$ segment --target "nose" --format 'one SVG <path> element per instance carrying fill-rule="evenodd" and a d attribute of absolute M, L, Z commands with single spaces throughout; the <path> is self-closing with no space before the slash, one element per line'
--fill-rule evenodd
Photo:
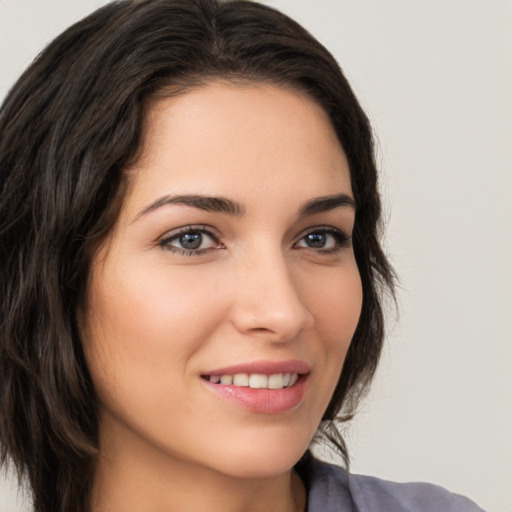
<path fill-rule="evenodd" d="M 290 271 L 281 251 L 277 251 L 275 255 L 267 253 L 246 261 L 241 265 L 236 273 L 237 278 L 234 284 L 234 299 L 231 314 L 231 320 L 237 330 L 245 334 L 262 336 L 274 342 L 285 342 L 294 338 L 302 331 L 310 328 L 314 323 L 313 316 L 301 299 L 300 294 L 299 284 Z"/>

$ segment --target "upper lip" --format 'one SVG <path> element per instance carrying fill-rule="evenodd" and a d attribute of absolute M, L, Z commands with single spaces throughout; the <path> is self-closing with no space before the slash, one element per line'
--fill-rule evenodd
<path fill-rule="evenodd" d="M 311 366 L 307 363 L 301 360 L 267 361 L 262 360 L 258 361 L 236 364 L 220 368 L 216 368 L 202 373 L 202 375 L 214 376 L 229 375 L 233 375 L 241 373 L 254 374 L 273 375 L 283 373 L 291 373 L 306 374 L 310 372 Z"/>

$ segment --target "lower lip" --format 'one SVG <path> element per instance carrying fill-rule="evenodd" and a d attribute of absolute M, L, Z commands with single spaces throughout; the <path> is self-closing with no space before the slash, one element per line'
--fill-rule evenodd
<path fill-rule="evenodd" d="M 296 383 L 291 387 L 279 389 L 255 389 L 248 387 L 244 387 L 229 385 L 215 384 L 203 379 L 202 380 L 205 386 L 210 390 L 231 402 L 249 411 L 264 414 L 276 414 L 285 412 L 297 407 L 301 403 L 305 393 L 308 375 L 300 375 Z"/>

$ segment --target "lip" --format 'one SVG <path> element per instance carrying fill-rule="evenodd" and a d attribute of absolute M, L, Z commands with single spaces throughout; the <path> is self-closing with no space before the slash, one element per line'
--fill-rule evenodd
<path fill-rule="evenodd" d="M 202 375 L 207 376 L 233 375 L 238 373 L 259 374 L 270 375 L 282 373 L 291 373 L 306 374 L 311 371 L 311 366 L 306 362 L 299 360 L 273 361 L 260 361 L 237 364 L 226 367 L 218 368 L 202 372 Z"/>
<path fill-rule="evenodd" d="M 261 414 L 279 414 L 298 408 L 302 402 L 307 389 L 309 374 L 311 368 L 308 363 L 298 360 L 289 360 L 287 361 L 259 361 L 233 365 L 204 372 L 202 376 L 209 376 L 232 375 L 240 373 L 271 375 L 281 373 L 298 373 L 299 377 L 296 383 L 290 387 L 279 389 L 256 389 L 231 385 L 215 384 L 203 378 L 200 379 L 203 386 L 218 397 L 236 406 L 248 411 Z"/>

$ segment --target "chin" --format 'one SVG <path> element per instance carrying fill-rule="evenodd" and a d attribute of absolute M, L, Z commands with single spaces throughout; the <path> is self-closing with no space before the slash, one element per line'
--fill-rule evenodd
<path fill-rule="evenodd" d="M 261 440 L 257 443 L 248 443 L 241 448 L 233 447 L 226 452 L 222 458 L 217 458 L 216 465 L 221 468 L 221 471 L 233 477 L 246 478 L 270 478 L 288 472 L 300 459 L 309 446 L 309 442 L 290 444 L 290 440 L 294 440 L 291 435 L 284 443 L 271 442 L 264 442 Z"/>

